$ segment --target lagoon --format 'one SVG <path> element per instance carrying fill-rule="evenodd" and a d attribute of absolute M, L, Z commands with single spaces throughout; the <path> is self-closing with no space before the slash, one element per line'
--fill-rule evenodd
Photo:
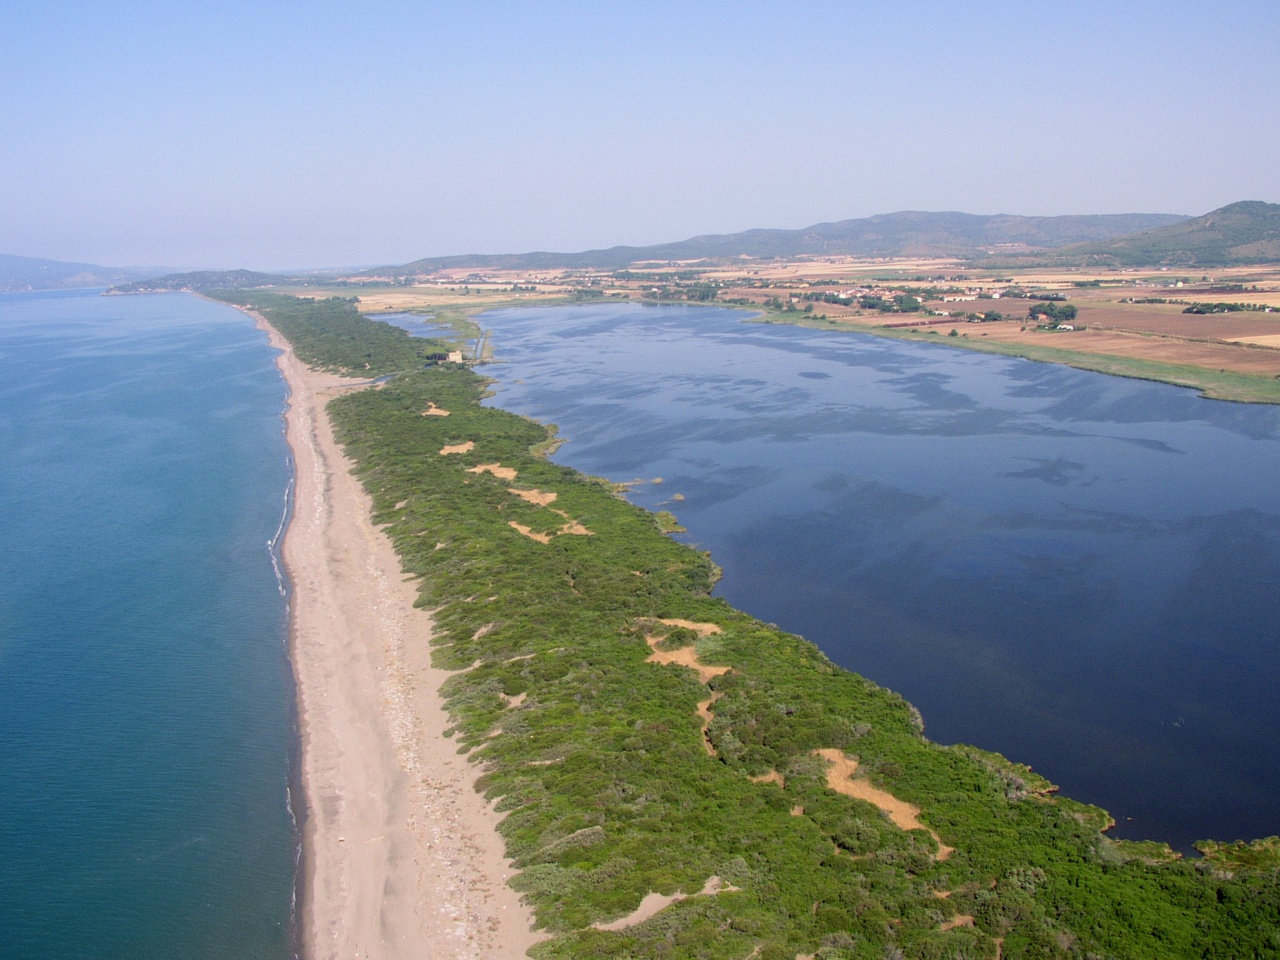
<path fill-rule="evenodd" d="M 970 742 L 1029 764 L 1074 798 L 1105 806 L 1117 820 L 1116 836 L 1166 840 L 1185 852 L 1197 838 L 1229 840 L 1280 833 L 1280 592 L 1280 510 L 1274 496 L 1280 469 L 1280 409 L 1203 400 L 1184 389 L 922 343 L 744 322 L 740 312 L 711 307 L 604 304 L 492 311 L 479 318 L 493 339 L 496 405 L 558 425 L 566 442 L 555 460 L 617 482 L 640 480 L 627 495 L 645 508 L 671 511 L 725 572 L 717 591 L 732 604 L 816 642 L 831 659 L 901 693 L 922 710 L 928 735 L 941 742 Z"/>

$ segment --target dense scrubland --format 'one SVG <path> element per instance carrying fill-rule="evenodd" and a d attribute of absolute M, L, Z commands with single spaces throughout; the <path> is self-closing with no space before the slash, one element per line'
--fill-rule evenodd
<path fill-rule="evenodd" d="M 552 463 L 543 456 L 554 429 L 482 404 L 486 381 L 465 367 L 430 362 L 441 346 L 363 317 L 346 300 L 306 301 L 256 293 L 215 295 L 260 310 L 313 366 L 391 379 L 331 401 L 328 412 L 408 573 L 421 579 L 421 604 L 435 615 L 435 661 L 455 672 L 445 687 L 457 748 L 483 767 L 482 788 L 505 816 L 500 829 L 519 872 L 513 880 L 551 937 L 534 949 L 537 958 L 782 958 L 1259 957 L 1280 955 L 1280 862 L 1275 843 L 1206 845 L 1203 860 L 1182 860 L 1161 844 L 1111 841 L 1105 811 L 1069 800 L 1027 768 L 975 747 L 931 743 L 915 710 L 895 694 L 832 664 L 815 646 L 713 598 L 713 559 L 664 535 L 658 519 L 623 500 L 613 486 Z M 625 922 L 648 893 L 684 894 L 644 920 Z M 907 830 L 889 814 L 894 803 L 916 813 L 920 826 Z"/>

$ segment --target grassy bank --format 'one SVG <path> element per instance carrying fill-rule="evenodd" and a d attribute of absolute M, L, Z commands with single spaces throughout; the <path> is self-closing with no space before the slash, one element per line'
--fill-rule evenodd
<path fill-rule="evenodd" d="M 1161 845 L 1110 841 L 1105 812 L 1058 796 L 1043 779 L 993 753 L 929 742 L 912 707 L 895 694 L 835 666 L 805 640 L 749 617 L 710 595 L 716 572 L 711 558 L 664 536 L 659 519 L 620 499 L 612 487 L 545 460 L 549 428 L 482 404 L 486 382 L 461 366 L 423 366 L 435 347 L 358 314 L 346 301 L 307 302 L 256 293 L 250 301 L 314 364 L 364 375 L 396 374 L 382 388 L 344 395 L 328 409 L 408 573 L 421 579 L 421 605 L 435 611 L 435 660 L 456 672 L 445 687 L 457 746 L 484 767 L 483 788 L 505 815 L 501 830 L 520 872 L 514 880 L 553 937 L 536 948 L 538 958 L 836 958 L 1272 956 L 1280 946 L 1280 878 L 1275 845 L 1213 847 L 1204 861 L 1182 862 Z M 642 922 L 611 931 L 597 927 L 627 916 L 651 892 L 686 895 Z M 886 815 L 895 802 L 918 818 Z"/>

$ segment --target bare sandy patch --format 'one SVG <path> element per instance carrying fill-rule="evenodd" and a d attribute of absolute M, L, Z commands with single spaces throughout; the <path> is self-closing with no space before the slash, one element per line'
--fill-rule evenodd
<path fill-rule="evenodd" d="M 661 623 L 694 631 L 700 637 L 705 637 L 722 633 L 722 628 L 716 623 L 700 623 L 682 619 L 660 619 Z"/>
<path fill-rule="evenodd" d="M 698 660 L 695 648 L 691 646 L 676 650 L 666 651 L 656 649 L 656 644 L 663 640 L 661 636 L 654 635 L 646 638 L 652 650 L 646 662 L 656 663 L 661 665 L 674 664 L 686 667 L 695 671 L 701 683 L 708 683 L 711 679 L 729 672 L 731 668 L 726 666 L 712 666 L 703 664 Z"/>
<path fill-rule="evenodd" d="M 940 928 L 943 932 L 960 927 L 973 927 L 975 924 L 975 918 L 970 915 L 965 915 L 957 915 L 941 923 Z"/>
<path fill-rule="evenodd" d="M 422 411 L 422 416 L 434 416 L 441 417 L 450 415 L 450 411 L 444 409 L 439 407 L 433 402 L 431 402 L 426 410 Z"/>
<path fill-rule="evenodd" d="M 552 537 L 550 534 L 537 533 L 530 528 L 515 521 L 509 521 L 509 526 L 528 538 L 543 544 L 550 544 Z"/>
<path fill-rule="evenodd" d="M 478 474 L 489 473 L 503 480 L 512 481 L 519 475 L 515 469 L 502 466 L 500 463 L 488 463 L 469 468 L 467 472 Z"/>
<path fill-rule="evenodd" d="M 698 703 L 696 708 L 698 714 L 702 719 L 701 729 L 703 746 L 708 755 L 714 757 L 718 754 L 708 734 L 709 725 L 715 719 L 710 707 L 725 695 L 721 692 L 713 692 L 708 699 Z"/>
<path fill-rule="evenodd" d="M 508 492 L 532 504 L 540 506 L 547 506 L 552 503 L 557 499 L 558 494 L 554 492 L 545 492 L 534 489 L 527 489 L 509 488 Z"/>
<path fill-rule="evenodd" d="M 471 451 L 475 446 L 474 441 L 468 441 L 454 445 L 446 445 L 439 450 L 440 455 L 449 455 L 466 453 Z"/>
<path fill-rule="evenodd" d="M 714 718 L 710 708 L 713 704 L 725 695 L 721 692 L 712 692 L 710 697 L 706 700 L 702 701 L 697 704 L 697 710 L 699 714 L 704 720 L 704 729 Z"/>
<path fill-rule="evenodd" d="M 547 545 L 556 537 L 566 535 L 593 536 L 594 533 L 579 522 L 571 518 L 563 512 L 553 510 L 553 512 L 567 521 L 552 533 L 537 533 L 527 526 L 515 521 L 508 521 L 509 525 L 525 536 Z M 516 494 L 520 491 L 510 491 Z"/>
<path fill-rule="evenodd" d="M 785 787 L 785 778 L 776 770 L 771 770 L 767 773 L 759 776 L 754 776 L 749 778 L 752 782 L 760 784 L 767 783 L 775 783 L 782 787 Z"/>
<path fill-rule="evenodd" d="M 666 895 L 650 892 L 643 898 L 636 910 L 624 917 L 608 923 L 600 923 L 593 925 L 595 929 L 606 931 L 619 931 L 636 925 L 652 917 L 673 903 L 688 899 L 690 895 L 678 891 L 674 894 Z M 721 893 L 734 892 L 740 889 L 724 882 L 720 877 L 712 875 L 700 891 L 692 896 L 711 896 Z"/>
<path fill-rule="evenodd" d="M 891 821 L 901 829 L 906 830 L 922 829 L 928 832 L 938 844 L 937 860 L 946 860 L 954 850 L 943 843 L 937 834 L 919 820 L 919 808 L 895 797 L 891 794 L 875 786 L 865 779 L 856 777 L 858 763 L 848 757 L 840 749 L 828 748 L 813 751 L 830 763 L 827 775 L 828 787 L 842 794 L 872 803 L 888 815 Z"/>
<path fill-rule="evenodd" d="M 569 518 L 564 513 L 559 514 L 566 518 L 567 522 L 558 530 L 557 535 L 593 536 L 594 533 L 579 522 Z"/>
<path fill-rule="evenodd" d="M 660 650 L 656 647 L 665 637 L 660 634 L 652 634 L 645 638 L 652 652 L 646 661 L 662 665 L 675 664 L 692 669 L 698 674 L 699 682 L 706 684 L 715 677 L 730 672 L 731 668 L 726 666 L 712 666 L 701 663 L 697 656 L 695 647 L 691 646 L 669 651 Z M 714 718 L 710 708 L 724 693 L 711 691 L 709 698 L 698 703 L 696 709 L 701 721 L 701 731 L 704 750 L 711 756 L 718 756 L 708 734 L 708 729 Z M 663 624 L 694 630 L 701 637 L 723 632 L 718 625 L 709 623 L 700 624 L 684 620 L 661 620 Z"/>

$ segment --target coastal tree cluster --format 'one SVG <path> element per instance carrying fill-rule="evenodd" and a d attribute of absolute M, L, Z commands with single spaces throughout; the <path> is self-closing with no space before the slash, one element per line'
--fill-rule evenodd
<path fill-rule="evenodd" d="M 1029 308 L 1028 313 L 1030 318 L 1046 325 L 1057 325 L 1075 322 L 1077 311 L 1076 305 L 1051 302 L 1037 302 Z"/>
<path fill-rule="evenodd" d="M 1275 844 L 1206 845 L 1203 860 L 1186 862 L 1163 845 L 1110 840 L 1106 812 L 1065 798 L 1030 769 L 975 747 L 932 743 L 913 707 L 892 692 L 834 665 L 811 643 L 736 610 L 711 595 L 717 572 L 711 558 L 664 535 L 660 520 L 623 500 L 613 486 L 554 464 L 545 457 L 554 429 L 482 404 L 486 381 L 463 367 L 427 364 L 438 347 L 361 316 L 345 301 L 310 302 L 257 294 L 239 298 L 261 310 L 311 363 L 357 375 L 391 376 L 382 389 L 349 393 L 329 403 L 330 416 L 408 573 L 420 579 L 420 605 L 434 611 L 435 662 L 455 672 L 444 688 L 457 748 L 483 767 L 482 788 L 504 816 L 500 830 L 519 872 L 514 880 L 551 936 L 533 949 L 537 960 L 580 958 L 859 958 L 1274 957 L 1280 949 L 1280 861 Z M 626 918 L 649 892 L 681 897 L 650 917 L 628 925 Z M 886 796 L 917 812 L 907 825 L 887 812 Z"/>
<path fill-rule="evenodd" d="M 1274 308 L 1267 304 L 1259 303 L 1227 302 L 1200 302 L 1191 304 L 1183 310 L 1183 314 L 1191 314 L 1204 315 L 1237 312 L 1271 312 Z"/>
<path fill-rule="evenodd" d="M 904 291 L 887 295 L 880 293 L 869 293 L 856 296 L 832 292 L 808 292 L 803 294 L 802 299 L 811 303 L 818 302 L 836 305 L 847 305 L 880 312 L 902 312 L 907 313 L 920 312 L 924 307 L 920 296 Z M 767 302 L 765 306 L 773 306 Z"/>

